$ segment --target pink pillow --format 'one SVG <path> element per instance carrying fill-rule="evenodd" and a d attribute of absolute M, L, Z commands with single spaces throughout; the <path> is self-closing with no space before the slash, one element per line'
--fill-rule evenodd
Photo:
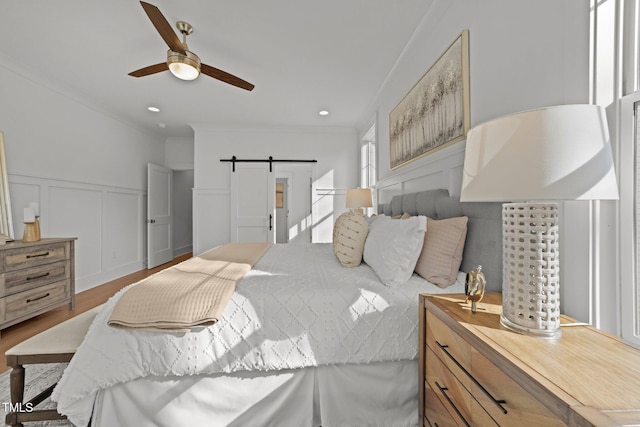
<path fill-rule="evenodd" d="M 427 219 L 427 228 L 421 253 L 416 264 L 415 272 L 427 280 L 443 288 L 450 286 L 456 281 L 462 259 L 467 230 L 468 217 L 463 216 L 441 220 Z"/>

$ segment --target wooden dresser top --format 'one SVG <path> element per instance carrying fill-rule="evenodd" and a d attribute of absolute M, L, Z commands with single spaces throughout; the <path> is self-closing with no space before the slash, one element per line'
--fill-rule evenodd
<path fill-rule="evenodd" d="M 27 247 L 32 246 L 39 246 L 52 243 L 66 242 L 76 240 L 78 239 L 75 237 L 69 238 L 42 238 L 41 240 L 32 242 L 24 242 L 21 240 L 16 240 L 12 241 L 0 246 L 0 250 L 5 250 L 10 249 Z"/>
<path fill-rule="evenodd" d="M 570 407 L 581 416 L 597 425 L 607 425 L 605 416 L 602 424 L 597 420 L 605 414 L 609 414 L 617 421 L 640 423 L 640 350 L 626 344 L 616 337 L 587 325 L 577 323 L 567 316 L 562 316 L 562 336 L 557 341 L 523 335 L 509 330 L 500 325 L 501 297 L 499 293 L 486 294 L 476 313 L 471 312 L 469 303 L 464 303 L 464 294 L 430 295 L 425 302 L 430 309 L 448 314 L 442 318 L 448 326 L 466 338 L 477 350 L 496 364 L 506 373 L 519 383 L 530 384 L 533 390 L 537 389 L 554 395 L 564 402 L 563 407 Z"/>

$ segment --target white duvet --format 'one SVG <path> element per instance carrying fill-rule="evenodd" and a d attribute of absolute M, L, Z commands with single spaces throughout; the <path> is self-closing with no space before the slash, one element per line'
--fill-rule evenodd
<path fill-rule="evenodd" d="M 212 326 L 186 333 L 174 333 L 125 330 L 108 327 L 107 321 L 114 306 L 124 290 L 112 297 L 97 316 L 53 393 L 52 399 L 58 402 L 58 411 L 76 425 L 88 425 L 96 392 L 113 385 L 148 376 L 186 375 L 243 371 L 292 369 L 330 364 L 349 364 L 416 359 L 418 349 L 417 324 L 418 294 L 422 292 L 462 292 L 464 275 L 460 274 L 456 284 L 444 291 L 415 275 L 404 285 L 393 288 L 383 285 L 370 267 L 365 264 L 351 269 L 342 267 L 333 254 L 331 244 L 312 244 L 308 245 L 274 245 L 241 281 L 218 323 Z"/>

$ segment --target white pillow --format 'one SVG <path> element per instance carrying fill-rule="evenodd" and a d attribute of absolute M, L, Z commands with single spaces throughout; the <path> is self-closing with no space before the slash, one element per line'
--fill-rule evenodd
<path fill-rule="evenodd" d="M 394 220 L 388 217 L 381 217 L 369 225 L 369 230 L 364 249 L 364 260 L 376 273 L 383 283 L 389 286 L 397 286 L 406 283 L 411 277 L 422 249 L 428 219 L 424 216 L 417 216 L 402 220 Z"/>

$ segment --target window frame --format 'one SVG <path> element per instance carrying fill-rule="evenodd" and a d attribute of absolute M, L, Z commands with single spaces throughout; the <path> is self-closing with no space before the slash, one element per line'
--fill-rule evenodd
<path fill-rule="evenodd" d="M 369 215 L 377 211 L 377 195 L 374 189 L 377 181 L 377 160 L 376 127 L 374 123 L 362 137 L 360 142 L 360 175 L 359 180 L 360 188 L 372 188 L 373 207 L 365 210 L 366 214 Z"/>
<path fill-rule="evenodd" d="M 640 222 L 640 158 L 636 144 L 640 142 L 640 137 L 637 133 L 637 129 L 640 124 L 640 118 L 636 114 L 636 107 L 640 112 L 640 90 L 620 99 L 619 108 L 619 115 L 620 119 L 618 155 L 619 174 L 618 179 L 620 194 L 620 208 L 619 213 L 620 235 L 620 328 L 622 339 L 640 349 L 640 286 L 638 270 L 640 264 L 638 259 L 640 244 L 637 231 Z"/>

